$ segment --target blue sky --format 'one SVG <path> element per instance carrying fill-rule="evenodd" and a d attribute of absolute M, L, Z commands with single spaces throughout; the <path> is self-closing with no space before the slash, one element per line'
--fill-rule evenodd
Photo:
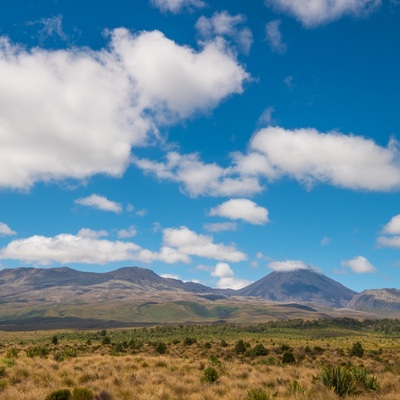
<path fill-rule="evenodd" d="M 100 272 L 133 265 L 151 269 L 161 275 L 197 281 L 210 286 L 239 288 L 275 270 L 314 268 L 355 290 L 399 286 L 400 270 L 400 112 L 400 3 L 394 0 L 251 0 L 222 1 L 192 0 L 124 0 L 49 1 L 4 0 L 0 23 L 0 268 L 26 266 L 41 267 L 68 266 L 82 270 Z"/>

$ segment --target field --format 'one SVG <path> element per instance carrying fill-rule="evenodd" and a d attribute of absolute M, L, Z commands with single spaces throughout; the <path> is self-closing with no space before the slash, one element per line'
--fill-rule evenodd
<path fill-rule="evenodd" d="M 0 399 L 5 400 L 62 400 L 66 399 L 77 400 L 151 400 L 209 400 L 218 399 L 237 400 L 304 399 L 329 400 L 354 395 L 358 399 L 400 399 L 400 320 L 362 321 L 346 318 L 310 321 L 294 320 L 251 325 L 230 324 L 186 325 L 88 331 L 60 331 L 0 332 Z"/>

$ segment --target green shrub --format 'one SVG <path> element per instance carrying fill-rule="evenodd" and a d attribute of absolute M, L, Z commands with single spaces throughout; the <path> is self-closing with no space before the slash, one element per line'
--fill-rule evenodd
<path fill-rule="evenodd" d="M 111 341 L 109 337 L 107 336 L 105 336 L 102 341 L 102 345 L 107 345 L 111 344 Z"/>
<path fill-rule="evenodd" d="M 12 348 L 7 351 L 6 356 L 8 358 L 17 358 L 18 354 L 19 354 L 19 350 L 15 348 Z"/>
<path fill-rule="evenodd" d="M 268 350 L 260 343 L 259 342 L 251 351 L 251 355 L 256 356 L 264 356 L 268 355 Z"/>
<path fill-rule="evenodd" d="M 228 345 L 228 344 L 223 338 L 220 342 L 220 346 L 223 347 L 227 347 Z"/>
<path fill-rule="evenodd" d="M 246 346 L 243 340 L 241 338 L 235 345 L 235 352 L 238 354 L 244 354 L 246 351 Z"/>
<path fill-rule="evenodd" d="M 184 342 L 183 340 L 183 344 L 186 346 L 189 346 L 193 344 L 197 343 L 197 339 L 192 337 L 185 337 Z"/>
<path fill-rule="evenodd" d="M 0 377 L 2 377 L 6 376 L 6 368 L 4 366 L 0 366 Z"/>
<path fill-rule="evenodd" d="M 27 349 L 26 352 L 27 356 L 32 358 L 35 357 L 45 357 L 49 354 L 49 350 L 47 347 L 43 346 L 35 346 Z"/>
<path fill-rule="evenodd" d="M 138 350 L 143 346 L 143 342 L 141 340 L 137 339 L 133 339 L 129 341 L 128 346 L 129 348 L 133 349 Z"/>
<path fill-rule="evenodd" d="M 216 369 L 212 367 L 208 367 L 204 372 L 202 377 L 201 378 L 201 382 L 204 383 L 214 383 L 218 380 L 219 376 L 217 371 Z"/>
<path fill-rule="evenodd" d="M 160 354 L 165 354 L 167 350 L 167 345 L 163 342 L 158 342 L 156 346 L 155 347 L 155 351 Z"/>
<path fill-rule="evenodd" d="M 350 350 L 350 355 L 360 357 L 362 357 L 364 353 L 364 349 L 361 343 L 359 342 L 355 342 Z"/>
<path fill-rule="evenodd" d="M 256 389 L 250 389 L 247 393 L 247 399 L 250 400 L 269 400 L 270 398 L 269 394 L 265 390 L 258 388 Z"/>
<path fill-rule="evenodd" d="M 94 398 L 94 394 L 90 389 L 86 388 L 74 388 L 72 394 L 72 400 L 93 400 Z"/>
<path fill-rule="evenodd" d="M 57 345 L 58 343 L 58 338 L 56 335 L 52 337 L 51 342 L 53 345 Z"/>
<path fill-rule="evenodd" d="M 287 364 L 292 364 L 296 363 L 296 360 L 292 351 L 287 351 L 283 353 L 282 358 L 282 363 Z"/>
<path fill-rule="evenodd" d="M 45 400 L 70 400 L 71 398 L 71 393 L 69 389 L 61 389 L 53 392 L 48 395 Z"/>

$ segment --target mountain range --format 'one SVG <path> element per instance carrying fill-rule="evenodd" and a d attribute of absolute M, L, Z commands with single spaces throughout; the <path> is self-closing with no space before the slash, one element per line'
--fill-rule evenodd
<path fill-rule="evenodd" d="M 73 325 L 84 327 L 101 326 L 106 320 L 108 325 L 183 322 L 253 322 L 281 318 L 317 318 L 338 315 L 347 315 L 365 317 L 397 316 L 400 311 L 400 290 L 396 289 L 367 290 L 361 293 L 357 293 L 332 279 L 311 269 L 282 272 L 274 271 L 261 279 L 240 290 L 224 289 L 215 289 L 196 283 L 161 277 L 150 270 L 136 267 L 127 267 L 104 273 L 84 272 L 65 267 L 47 269 L 35 268 L 4 269 L 0 271 L 0 327 L 20 325 L 26 328 L 42 323 L 59 326 L 61 322 L 68 326 Z"/>

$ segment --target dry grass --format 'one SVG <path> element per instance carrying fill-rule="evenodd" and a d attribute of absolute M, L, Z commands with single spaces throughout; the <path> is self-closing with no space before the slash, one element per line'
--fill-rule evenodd
<path fill-rule="evenodd" d="M 18 338 L 2 337 L 0 351 L 0 400 L 44 400 L 47 395 L 57 389 L 85 387 L 96 393 L 107 391 L 114 400 L 248 400 L 251 389 L 270 395 L 269 399 L 308 400 L 337 400 L 338 396 L 315 379 L 324 365 L 361 365 L 370 373 L 377 376 L 382 389 L 377 393 L 363 393 L 356 398 L 362 400 L 373 399 L 400 400 L 400 358 L 398 341 L 384 338 L 335 338 L 328 340 L 275 339 L 256 340 L 265 346 L 270 353 L 266 356 L 237 355 L 234 350 L 235 342 L 231 340 L 226 348 L 220 346 L 220 337 L 213 340 L 200 340 L 188 347 L 182 343 L 167 343 L 168 349 L 165 355 L 157 354 L 153 345 L 146 343 L 139 349 L 127 349 L 117 355 L 112 345 L 101 345 L 100 341 L 87 345 L 80 340 L 63 342 L 55 346 L 42 339 L 50 353 L 43 357 L 27 357 L 27 350 L 41 341 L 37 336 L 34 344 L 25 338 L 23 342 Z M 216 383 L 201 383 L 201 378 L 207 366 L 213 366 L 218 372 L 219 378 Z M 362 358 L 350 356 L 348 350 L 355 340 L 361 340 L 366 352 Z M 292 348 L 297 363 L 288 365 L 282 364 L 283 344 Z M 59 357 L 65 348 L 72 348 L 76 350 L 77 357 Z M 256 343 L 250 336 L 248 341 L 253 348 Z M 205 342 L 210 342 L 211 346 L 204 346 Z"/>

